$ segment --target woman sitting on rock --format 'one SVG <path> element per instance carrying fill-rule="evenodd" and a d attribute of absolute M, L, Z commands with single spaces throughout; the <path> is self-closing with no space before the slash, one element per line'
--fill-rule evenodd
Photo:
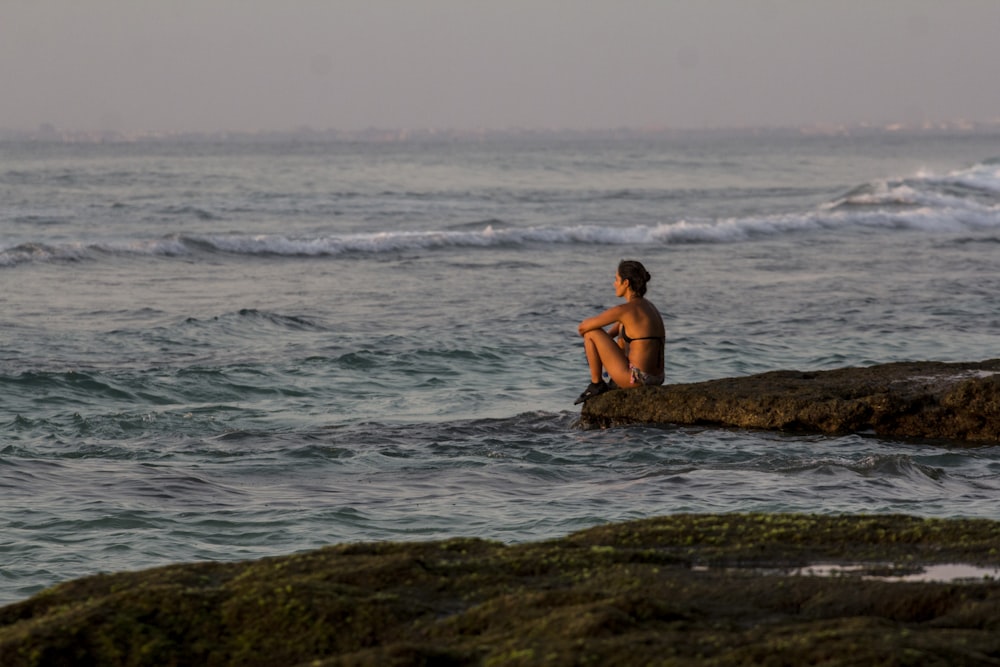
<path fill-rule="evenodd" d="M 614 282 L 616 296 L 627 299 L 625 303 L 608 309 L 598 315 L 585 319 L 579 324 L 578 331 L 583 338 L 591 376 L 591 383 L 574 403 L 579 404 L 612 388 L 602 377 L 604 369 L 616 387 L 626 388 L 644 385 L 658 385 L 664 383 L 664 362 L 665 330 L 662 318 L 656 307 L 644 298 L 650 275 L 639 261 L 623 260 L 618 267 Z"/>

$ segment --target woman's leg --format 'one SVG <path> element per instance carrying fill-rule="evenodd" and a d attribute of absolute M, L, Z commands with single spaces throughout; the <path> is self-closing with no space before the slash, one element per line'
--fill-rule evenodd
<path fill-rule="evenodd" d="M 595 329 L 584 334 L 584 344 L 591 375 L 591 382 L 596 383 L 602 380 L 602 371 L 606 369 L 612 380 L 620 387 L 629 387 L 631 378 L 628 360 L 624 352 L 610 335 L 602 329 Z"/>

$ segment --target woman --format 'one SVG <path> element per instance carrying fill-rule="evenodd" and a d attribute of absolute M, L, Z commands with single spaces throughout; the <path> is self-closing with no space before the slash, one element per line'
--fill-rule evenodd
<path fill-rule="evenodd" d="M 644 298 L 650 275 L 639 261 L 623 260 L 618 267 L 614 283 L 616 296 L 627 301 L 579 323 L 578 332 L 583 338 L 591 376 L 591 383 L 574 403 L 579 404 L 612 388 L 601 378 L 605 369 L 615 385 L 622 388 L 662 384 L 664 380 L 664 360 L 665 330 L 662 318 L 656 307 Z"/>

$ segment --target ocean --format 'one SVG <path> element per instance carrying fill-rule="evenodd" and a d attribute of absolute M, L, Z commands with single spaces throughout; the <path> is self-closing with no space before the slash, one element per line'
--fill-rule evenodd
<path fill-rule="evenodd" d="M 702 427 L 581 428 L 573 401 L 590 381 L 576 323 L 616 302 L 612 284 L 619 259 L 639 259 L 652 275 L 648 294 L 667 321 L 667 383 L 691 382 L 782 369 L 819 370 L 908 360 L 971 361 L 1000 357 L 1000 131 L 865 132 L 846 137 L 788 133 L 554 134 L 404 141 L 153 141 L 126 143 L 0 142 L 0 605 L 74 577 L 182 562 L 260 558 L 343 542 L 478 537 L 512 543 L 557 537 L 602 523 L 684 512 L 892 513 L 1000 519 L 1000 448 L 886 440 L 870 435 L 803 435 Z"/>

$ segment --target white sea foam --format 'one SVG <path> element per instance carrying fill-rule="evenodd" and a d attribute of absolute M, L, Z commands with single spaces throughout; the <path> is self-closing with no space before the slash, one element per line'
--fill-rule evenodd
<path fill-rule="evenodd" d="M 969 370 L 958 373 L 935 375 L 912 376 L 903 380 L 898 381 L 905 383 L 939 383 L 943 385 L 950 385 L 973 378 L 980 379 L 988 378 L 1000 374 L 998 371 L 984 370 Z"/>
<path fill-rule="evenodd" d="M 681 243 L 730 243 L 771 236 L 820 230 L 848 230 L 858 228 L 936 232 L 956 232 L 965 229 L 1000 229 L 1000 205 L 989 206 L 941 194 L 927 194 L 908 186 L 901 186 L 872 197 L 883 205 L 870 208 L 846 209 L 825 206 L 806 212 L 718 219 L 683 219 L 651 225 L 616 226 L 593 224 L 558 226 L 496 227 L 487 224 L 483 229 L 395 231 L 297 238 L 274 235 L 241 236 L 237 235 L 200 237 L 188 241 L 225 253 L 313 256 L 332 256 L 357 253 L 381 253 L 456 247 L 482 247 L 563 244 L 608 245 L 659 245 Z M 888 206 L 886 202 L 904 200 L 915 205 L 903 210 Z"/>
<path fill-rule="evenodd" d="M 779 567 L 723 567 L 723 571 L 734 573 L 751 572 L 773 576 L 798 576 L 850 578 L 855 577 L 871 581 L 969 583 L 996 580 L 1000 575 L 1000 568 L 986 567 L 963 563 L 928 564 L 917 567 L 898 567 L 891 563 L 815 563 L 804 566 L 783 568 Z M 721 569 L 705 565 L 694 565 L 691 570 L 705 572 Z"/>
<path fill-rule="evenodd" d="M 929 183 L 938 183 L 959 185 L 993 193 L 1000 194 L 1000 165 L 995 161 L 988 161 L 968 168 L 953 171 L 942 177 L 937 176 L 931 173 L 921 172 L 917 177 Z"/>
<path fill-rule="evenodd" d="M 620 226 L 596 224 L 571 224 L 563 226 L 495 226 L 487 223 L 482 228 L 399 230 L 365 233 L 292 236 L 273 234 L 176 234 L 157 239 L 119 239 L 94 242 L 74 241 L 59 244 L 28 242 L 0 246 L 0 268 L 31 262 L 91 260 L 101 255 L 189 256 L 204 252 L 250 256 L 257 255 L 298 256 L 311 257 L 392 253 L 450 248 L 481 248 L 509 246 L 581 244 L 588 245 L 658 245 L 684 243 L 737 243 L 757 238 L 822 230 L 848 231 L 852 229 L 911 230 L 936 233 L 1000 229 L 1000 163 L 990 161 L 940 175 L 925 170 L 905 179 L 869 183 L 810 211 L 713 219 L 678 219 L 655 224 Z"/>
<path fill-rule="evenodd" d="M 355 254 L 378 254 L 420 250 L 509 246 L 580 244 L 587 245 L 659 245 L 685 243 L 731 243 L 778 235 L 823 230 L 847 231 L 853 228 L 934 232 L 957 232 L 966 229 L 1000 229 L 1000 207 L 939 208 L 932 206 L 922 206 L 903 211 L 878 209 L 852 210 L 824 208 L 804 213 L 781 214 L 712 220 L 681 220 L 657 224 L 622 227 L 598 225 L 540 226 L 497 228 L 487 226 L 480 230 L 405 230 L 355 234 L 294 237 L 273 234 L 255 235 L 238 234 L 172 237 L 154 240 L 119 240 L 88 244 L 77 242 L 54 245 L 27 243 L 0 250 L 0 267 L 35 261 L 76 261 L 92 259 L 101 254 L 161 256 L 188 256 L 203 251 L 249 256 L 262 255 L 316 257 Z"/>

